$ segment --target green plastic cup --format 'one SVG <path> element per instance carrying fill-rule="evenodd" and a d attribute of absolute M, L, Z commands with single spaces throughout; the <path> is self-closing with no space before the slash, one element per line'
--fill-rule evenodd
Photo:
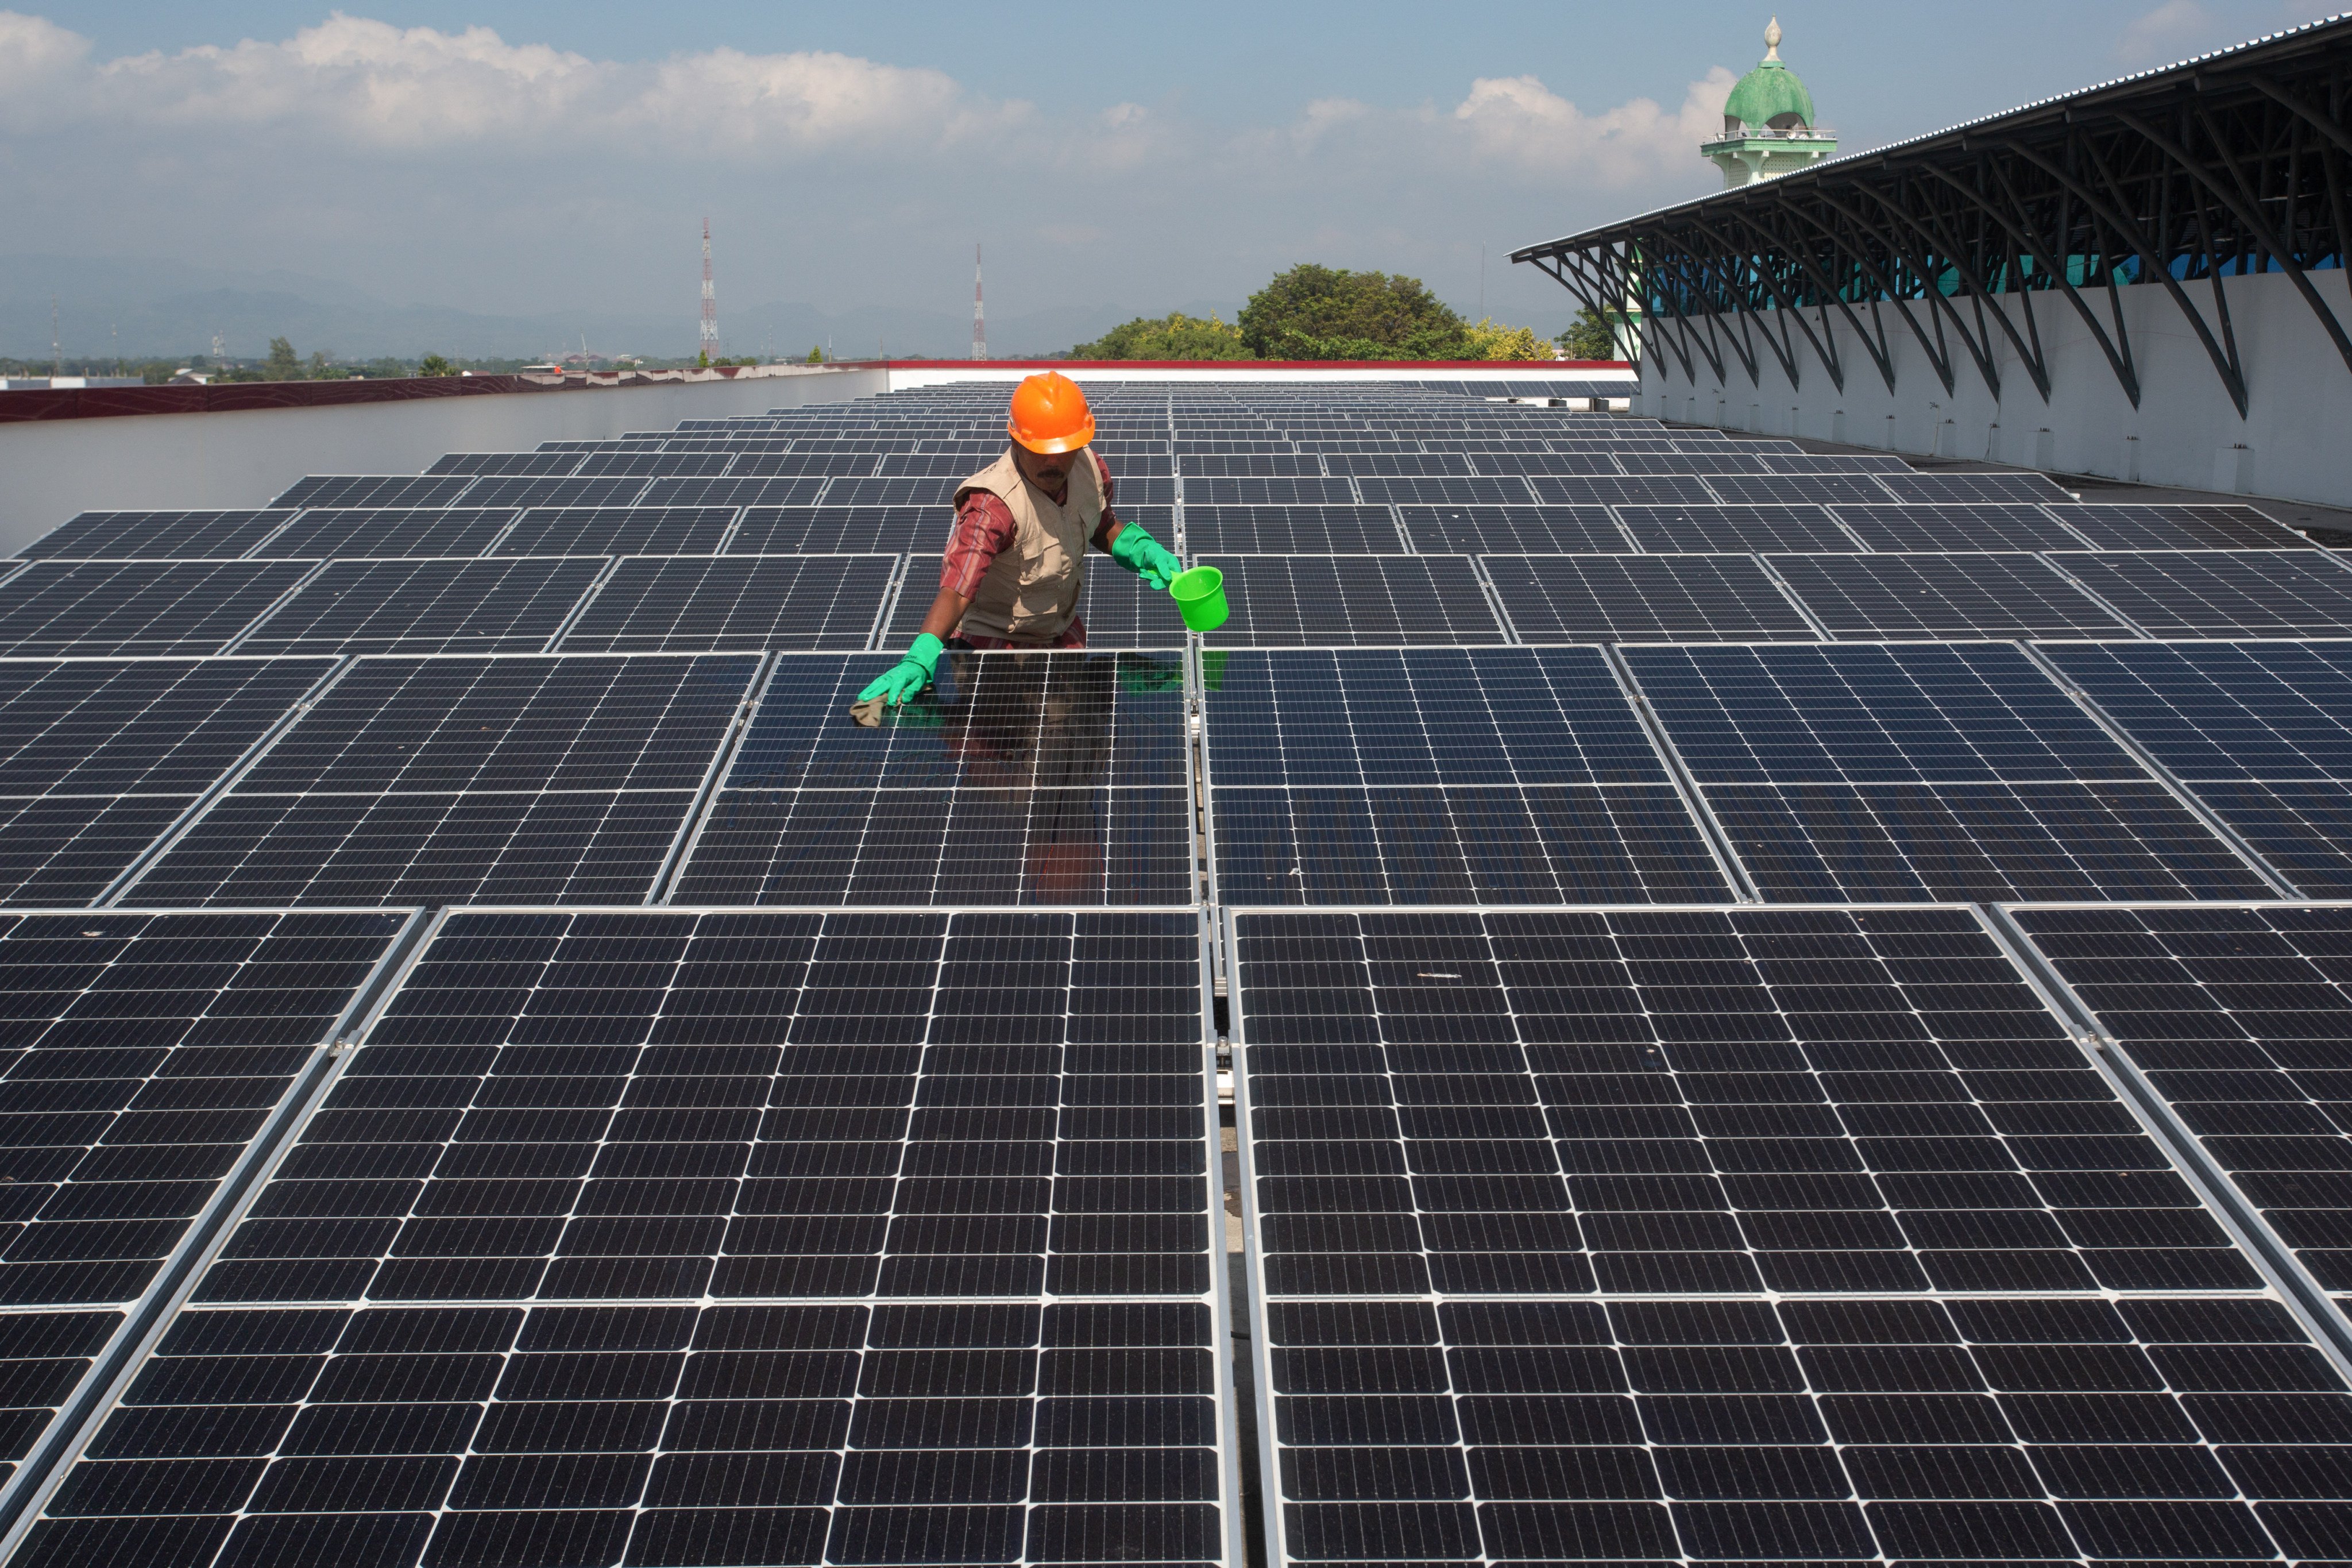
<path fill-rule="evenodd" d="M 1220 568 L 1203 565 L 1183 571 L 1171 581 L 1169 590 L 1186 626 L 1194 632 L 1209 632 L 1225 623 L 1230 613 Z"/>

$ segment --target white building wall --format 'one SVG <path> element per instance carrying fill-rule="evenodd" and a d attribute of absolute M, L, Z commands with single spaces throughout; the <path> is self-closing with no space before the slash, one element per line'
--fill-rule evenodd
<path fill-rule="evenodd" d="M 1798 374 L 1794 388 L 1759 337 L 1768 322 L 1778 336 L 1780 311 L 1758 318 L 1755 382 L 1727 346 L 1719 382 L 1703 356 L 1693 353 L 1694 377 L 1656 334 L 1675 332 L 1671 320 L 1654 319 L 1636 411 L 1718 427 L 1847 442 L 1908 455 L 1969 458 L 2062 472 L 2352 507 L 2352 373 L 2289 278 L 2269 273 L 2223 280 L 2250 399 L 2242 421 L 2201 344 L 2166 289 L 2152 283 L 2120 289 L 2124 319 L 2143 395 L 2135 410 L 2077 311 L 2054 291 L 2030 296 L 2052 387 L 2044 404 L 2004 332 L 1990 322 L 2000 395 L 1996 399 L 1948 322 L 1955 388 L 1947 394 L 1915 335 L 1893 306 L 1879 306 L 1895 373 L 1894 393 L 1834 306 L 1828 321 L 1844 372 L 1844 389 L 1835 387 L 1801 331 L 1790 331 Z M 2307 275 L 2340 321 L 2352 327 L 2352 296 L 2343 269 Z M 2183 284 L 2190 300 L 2210 312 L 2210 283 Z M 2105 293 L 2083 294 L 2112 336 Z M 1916 300 L 1908 307 L 1932 339 L 1928 305 Z M 2000 307 L 2016 313 L 2028 297 L 2001 296 Z M 1973 325 L 1973 301 L 1956 298 L 1955 307 Z M 1820 312 L 1807 310 L 1806 322 L 1821 333 Z"/>
<path fill-rule="evenodd" d="M 533 393 L 493 394 L 321 407 L 100 417 L 0 425 L 0 555 L 11 554 L 82 510 L 258 507 L 308 474 L 417 473 L 449 451 L 527 451 L 550 439 L 607 439 L 630 430 L 666 430 L 684 419 L 759 414 L 772 407 L 845 400 L 886 390 L 880 371 L 813 371 L 719 381 Z"/>

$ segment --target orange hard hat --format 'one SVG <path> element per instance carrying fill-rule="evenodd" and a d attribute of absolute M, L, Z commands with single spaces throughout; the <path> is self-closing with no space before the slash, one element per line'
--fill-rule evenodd
<path fill-rule="evenodd" d="M 1035 454 L 1058 454 L 1077 450 L 1091 443 L 1096 425 L 1083 392 L 1074 381 L 1054 371 L 1025 377 L 1015 388 L 1011 402 L 1007 435 Z"/>

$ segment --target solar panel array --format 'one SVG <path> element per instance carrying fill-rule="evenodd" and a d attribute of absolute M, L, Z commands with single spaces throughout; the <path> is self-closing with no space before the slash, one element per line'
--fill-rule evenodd
<path fill-rule="evenodd" d="M 61 1563 L 1323 1564 L 2347 1562 L 2352 1549 L 2352 567 L 2249 505 L 2087 505 L 2039 475 L 1959 472 L 1564 407 L 1624 386 L 1533 375 L 1524 382 L 1088 384 L 1119 514 L 1224 576 L 1233 618 L 1203 637 L 1113 563 L 1087 562 L 1082 649 L 946 652 L 933 689 L 864 727 L 845 710 L 919 628 L 936 591 L 954 485 L 1002 454 L 1002 384 L 960 384 L 436 462 L 426 475 L 314 476 L 248 510 L 83 513 L 0 570 L 0 1563 Z"/>

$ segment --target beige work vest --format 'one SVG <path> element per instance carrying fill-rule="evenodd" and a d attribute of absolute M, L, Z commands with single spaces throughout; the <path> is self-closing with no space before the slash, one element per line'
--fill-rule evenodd
<path fill-rule="evenodd" d="M 1049 643 L 1061 636 L 1076 615 L 1083 583 L 1083 554 L 1105 509 L 1097 463 L 1090 451 L 1068 471 L 1065 503 L 1058 505 L 1023 477 L 1010 447 L 992 466 L 961 482 L 953 498 L 959 509 L 967 494 L 977 489 L 995 495 L 1005 503 L 1016 525 L 1013 542 L 995 557 L 961 618 L 958 631 L 1034 644 Z"/>

